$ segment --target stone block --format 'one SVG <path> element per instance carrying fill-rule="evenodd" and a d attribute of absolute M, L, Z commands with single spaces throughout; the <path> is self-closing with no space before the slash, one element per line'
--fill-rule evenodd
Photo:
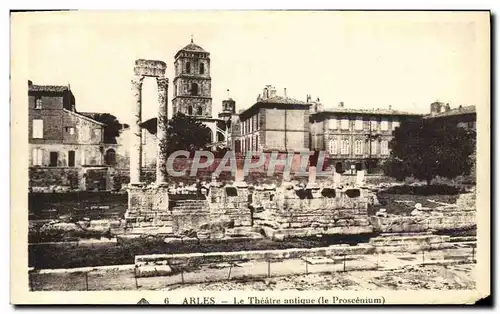
<path fill-rule="evenodd" d="M 169 275 L 173 272 L 172 271 L 171 267 L 168 265 L 151 265 L 146 264 L 142 265 L 137 265 L 135 272 L 136 277 L 148 277 L 165 276 Z"/>

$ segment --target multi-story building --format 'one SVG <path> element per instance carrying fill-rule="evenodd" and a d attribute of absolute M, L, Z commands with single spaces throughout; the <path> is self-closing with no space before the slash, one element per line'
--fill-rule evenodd
<path fill-rule="evenodd" d="M 28 80 L 29 112 L 29 132 L 30 166 L 57 167 L 77 167 L 85 165 L 103 165 L 103 134 L 104 124 L 77 112 L 75 108 L 75 98 L 69 86 L 35 85 Z"/>
<path fill-rule="evenodd" d="M 258 96 L 256 103 L 239 114 L 240 134 L 239 140 L 241 144 L 241 149 L 243 152 L 250 151 L 257 151 L 300 152 L 309 151 L 310 147 L 309 142 L 309 110 L 310 104 L 286 96 L 286 88 L 283 96 L 277 96 L 276 89 L 272 86 L 268 85 L 263 89 L 263 94 Z"/>
<path fill-rule="evenodd" d="M 450 123 L 455 124 L 460 127 L 470 130 L 476 130 L 476 109 L 474 105 L 468 106 L 461 106 L 461 105 L 454 109 L 451 109 L 449 103 L 435 102 L 430 105 L 430 114 L 425 116 L 424 115 L 424 119 L 442 124 L 445 123 Z"/>
<path fill-rule="evenodd" d="M 371 170 L 377 167 L 383 159 L 389 157 L 390 153 L 389 146 L 393 131 L 399 126 L 402 121 L 409 119 L 420 119 L 421 115 L 390 109 L 357 109 L 345 108 L 342 101 L 337 108 L 332 108 L 313 113 L 310 118 L 311 128 L 311 146 L 313 150 L 328 151 L 329 164 L 334 164 L 337 172 L 341 173 L 348 169 L 366 169 Z"/>

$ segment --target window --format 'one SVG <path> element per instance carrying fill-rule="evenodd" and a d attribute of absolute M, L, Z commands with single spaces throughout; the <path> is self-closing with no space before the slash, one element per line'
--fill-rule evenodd
<path fill-rule="evenodd" d="M 35 138 L 43 138 L 43 120 L 39 119 L 34 119 L 32 122 L 33 126 L 32 124 L 33 129 L 32 132 L 32 137 Z"/>
<path fill-rule="evenodd" d="M 260 150 L 258 145 L 259 141 L 259 136 L 257 135 L 255 139 L 256 152 L 257 151 L 259 151 Z"/>
<path fill-rule="evenodd" d="M 381 154 L 384 155 L 388 155 L 389 153 L 388 142 L 389 141 L 385 140 L 381 142 Z"/>
<path fill-rule="evenodd" d="M 337 129 L 337 119 L 333 118 L 334 119 L 330 119 L 329 122 L 329 128 L 332 129 Z"/>
<path fill-rule="evenodd" d="M 382 120 L 381 123 L 381 130 L 383 131 L 387 131 L 388 129 L 388 121 L 386 120 Z"/>
<path fill-rule="evenodd" d="M 192 115 L 193 110 L 192 106 L 188 106 L 187 110 L 187 114 L 189 115 Z"/>
<path fill-rule="evenodd" d="M 362 155 L 363 153 L 363 147 L 364 141 L 362 140 L 356 140 L 355 145 L 355 154 L 358 155 Z"/>
<path fill-rule="evenodd" d="M 393 130 L 394 130 L 400 126 L 400 122 L 396 121 L 394 121 L 393 120 L 392 125 Z"/>
<path fill-rule="evenodd" d="M 43 150 L 39 148 L 34 148 L 32 152 L 32 165 L 37 165 L 41 166 L 43 162 Z"/>
<path fill-rule="evenodd" d="M 371 154 L 374 155 L 378 153 L 377 150 L 378 152 L 377 145 L 378 141 L 374 139 L 373 140 L 372 138 L 370 147 L 371 151 Z"/>
<path fill-rule="evenodd" d="M 205 69 L 204 68 L 204 63 L 200 63 L 200 67 L 199 70 L 200 74 L 204 74 L 205 70 L 204 72 Z"/>
<path fill-rule="evenodd" d="M 110 149 L 106 151 L 105 157 L 105 161 L 106 165 L 115 165 L 116 163 L 116 153 L 114 149 Z"/>
<path fill-rule="evenodd" d="M 363 128 L 363 121 L 362 119 L 358 119 L 356 120 L 355 121 L 355 130 L 362 130 Z"/>
<path fill-rule="evenodd" d="M 68 151 L 68 167 L 74 167 L 75 165 L 75 151 Z"/>
<path fill-rule="evenodd" d="M 332 154 L 336 155 L 338 152 L 337 145 L 337 141 L 334 137 L 332 140 L 331 138 L 328 145 L 329 153 Z"/>
<path fill-rule="evenodd" d="M 54 167 L 56 167 L 58 164 L 58 154 L 59 156 L 58 152 L 50 152 L 50 162 L 49 166 Z"/>
<path fill-rule="evenodd" d="M 42 99 L 40 98 L 36 98 L 35 103 L 35 109 L 42 109 Z"/>
<path fill-rule="evenodd" d="M 378 125 L 378 121 L 374 120 L 370 121 L 370 126 L 371 130 L 377 130 Z"/>
<path fill-rule="evenodd" d="M 198 84 L 194 83 L 192 83 L 191 86 L 191 95 L 193 96 L 197 96 L 198 94 Z"/>
<path fill-rule="evenodd" d="M 349 120 L 347 119 L 342 119 L 341 122 L 341 129 L 344 130 L 348 130 L 349 128 Z"/>
<path fill-rule="evenodd" d="M 74 127 L 65 127 L 65 132 L 71 134 L 69 135 L 74 135 L 74 131 L 75 131 Z"/>
<path fill-rule="evenodd" d="M 348 155 L 350 150 L 350 144 L 348 139 L 345 139 L 341 141 L 341 154 L 344 155 Z"/>
<path fill-rule="evenodd" d="M 202 115 L 203 113 L 203 109 L 200 105 L 197 110 L 197 115 Z"/>
<path fill-rule="evenodd" d="M 190 62 L 186 62 L 186 73 L 188 73 L 188 75 L 191 71 L 191 66 Z"/>

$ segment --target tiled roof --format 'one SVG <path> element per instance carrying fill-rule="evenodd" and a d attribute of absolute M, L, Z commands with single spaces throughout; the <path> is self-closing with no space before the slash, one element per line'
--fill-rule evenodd
<path fill-rule="evenodd" d="M 48 85 L 29 85 L 29 91 L 36 91 L 55 92 L 64 92 L 69 91 L 69 90 L 68 86 Z"/>
<path fill-rule="evenodd" d="M 302 101 L 291 98 L 284 97 L 280 96 L 273 96 L 265 99 L 260 99 L 259 98 L 258 103 L 264 103 L 281 104 L 285 104 L 304 105 L 311 105 L 307 103 Z"/>
<path fill-rule="evenodd" d="M 427 115 L 423 118 L 429 119 L 430 118 L 434 118 L 450 116 L 454 116 L 468 114 L 472 114 L 476 113 L 476 107 L 473 105 L 469 105 L 471 106 L 466 106 L 453 109 L 443 112 L 432 115 Z"/>
<path fill-rule="evenodd" d="M 196 51 L 205 52 L 205 50 L 201 47 L 193 43 L 190 43 L 180 50 L 191 51 Z"/>
<path fill-rule="evenodd" d="M 367 109 L 347 108 L 341 107 L 337 107 L 335 108 L 327 108 L 326 107 L 324 111 L 321 112 L 330 113 L 347 113 L 360 114 L 383 115 L 407 115 L 416 116 L 420 115 L 421 116 L 422 114 L 413 113 L 409 112 L 402 111 L 390 109 L 379 109 L 381 108 Z"/>

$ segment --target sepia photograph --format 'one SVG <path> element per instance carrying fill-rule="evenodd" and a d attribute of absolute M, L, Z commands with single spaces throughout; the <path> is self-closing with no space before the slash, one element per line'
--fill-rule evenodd
<path fill-rule="evenodd" d="M 471 304 L 490 295 L 490 11 L 319 11 L 113 11 L 11 12 L 11 302 L 17 304 L 198 304 L 266 305 L 273 304 L 317 305 L 358 304 Z"/>

